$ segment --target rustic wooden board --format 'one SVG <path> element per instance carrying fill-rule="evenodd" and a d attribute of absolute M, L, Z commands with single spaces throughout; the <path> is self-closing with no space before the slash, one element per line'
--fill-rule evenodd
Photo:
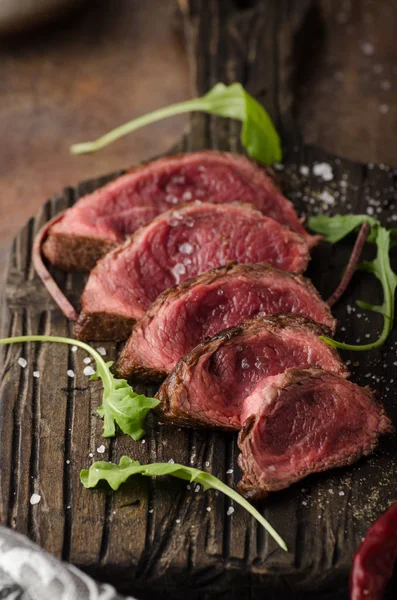
<path fill-rule="evenodd" d="M 372 520 L 394 499 L 397 469 L 395 436 L 384 440 L 373 457 L 353 467 L 313 476 L 263 502 L 259 508 L 285 539 L 291 551 L 286 555 L 243 510 L 226 515 L 231 502 L 213 492 L 197 492 L 178 481 L 143 479 L 128 483 L 117 493 L 84 490 L 79 482 L 79 470 L 99 459 L 116 460 L 125 453 L 143 462 L 173 460 L 207 469 L 234 487 L 238 480 L 236 437 L 231 434 L 174 428 L 150 417 L 144 444 L 123 436 L 110 440 L 101 439 L 102 423 L 95 413 L 101 397 L 101 383 L 89 383 L 84 373 L 83 353 L 61 345 L 14 345 L 4 349 L 4 368 L 0 391 L 0 519 L 63 559 L 68 560 L 96 576 L 142 598 L 219 598 L 335 599 L 348 597 L 346 583 L 352 555 Z M 282 20 L 289 3 L 256 3 L 251 9 L 240 11 L 228 1 L 191 2 L 187 7 L 187 21 L 195 87 L 200 94 L 217 81 L 241 81 L 270 109 L 286 136 L 285 168 L 279 173 L 286 191 L 300 212 L 365 212 L 370 207 L 384 223 L 393 222 L 397 197 L 397 172 L 386 166 L 359 165 L 327 155 L 317 148 L 302 146 L 294 133 L 286 88 L 273 83 L 287 80 L 289 51 Z M 104 182 L 107 178 L 83 183 L 48 202 L 17 236 L 12 250 L 1 336 L 35 333 L 71 335 L 71 326 L 54 306 L 33 271 L 31 260 L 32 237 L 46 220 Z M 355 382 L 375 386 L 397 425 L 397 404 L 394 391 L 396 332 L 384 348 L 370 353 L 347 355 Z M 353 308 L 356 297 L 379 301 L 379 291 L 370 278 L 356 277 L 345 298 L 334 310 L 340 322 L 338 338 L 354 341 L 371 339 L 379 328 L 379 320 Z M 177 150 L 192 150 L 206 147 L 239 150 L 239 124 L 194 114 L 189 131 Z M 336 285 L 352 244 L 351 240 L 333 249 L 324 245 L 315 251 L 309 273 L 325 298 Z M 53 273 L 76 306 L 84 282 L 81 274 Z M 301 168 L 323 160 L 333 166 L 334 180 L 328 183 L 301 173 Z M 33 491 L 41 494 L 41 502 L 33 507 L 28 502 Z M 117 349 L 107 343 L 108 358 L 115 358 Z M 25 370 L 17 364 L 22 355 L 29 362 Z M 67 369 L 74 369 L 75 379 L 67 378 Z M 288 24 L 299 22 L 299 10 L 295 20 L 289 15 Z M 274 23 L 278 22 L 280 35 L 276 37 Z M 32 376 L 35 370 L 41 371 L 38 380 Z M 332 195 L 334 205 L 323 202 Z M 103 443 L 105 453 L 96 452 Z"/>

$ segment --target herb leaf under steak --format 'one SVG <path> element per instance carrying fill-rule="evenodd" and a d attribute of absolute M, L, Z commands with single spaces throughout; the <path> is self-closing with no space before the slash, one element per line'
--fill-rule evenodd
<path fill-rule="evenodd" d="M 60 343 L 78 346 L 86 351 L 95 359 L 97 370 L 95 374 L 91 376 L 91 380 L 101 378 L 103 385 L 103 393 L 102 404 L 98 409 L 98 413 L 104 420 L 104 426 L 103 437 L 110 437 L 116 434 L 116 424 L 120 427 L 121 431 L 129 435 L 135 440 L 140 439 L 144 433 L 143 425 L 145 417 L 150 410 L 159 404 L 159 400 L 136 394 L 126 380 L 115 378 L 109 369 L 113 363 L 105 361 L 98 351 L 85 343 L 71 338 L 41 335 L 29 335 L 0 339 L 0 344 L 6 344 L 32 342 L 49 342 Z"/>
<path fill-rule="evenodd" d="M 143 465 L 127 456 L 123 456 L 118 464 L 111 463 L 104 461 L 95 462 L 90 468 L 81 471 L 80 478 L 83 485 L 87 488 L 94 488 L 101 480 L 105 480 L 113 490 L 117 490 L 121 484 L 125 482 L 131 476 L 138 474 L 145 476 L 158 476 L 169 475 L 194 483 L 201 484 L 205 490 L 212 489 L 218 490 L 246 509 L 268 532 L 280 546 L 283 550 L 287 551 L 287 547 L 284 541 L 263 516 L 243 497 L 212 474 L 187 466 L 175 463 L 155 463 Z"/>
<path fill-rule="evenodd" d="M 358 268 L 374 275 L 381 282 L 383 293 L 383 302 L 379 305 L 373 305 L 361 300 L 356 302 L 360 308 L 381 314 L 383 318 L 383 327 L 379 338 L 374 342 L 361 345 L 353 345 L 342 343 L 327 337 L 322 337 L 328 344 L 340 349 L 359 351 L 371 350 L 384 344 L 393 328 L 395 303 L 395 294 L 397 283 L 397 277 L 390 266 L 390 250 L 393 244 L 391 239 L 395 232 L 382 227 L 375 219 L 365 215 L 338 215 L 331 217 L 320 215 L 309 219 L 309 227 L 316 232 L 322 234 L 327 242 L 336 243 L 351 232 L 359 225 L 367 221 L 372 228 L 367 240 L 376 244 L 377 252 L 375 259 L 361 263 Z"/>
<path fill-rule="evenodd" d="M 218 83 L 204 96 L 168 106 L 137 118 L 122 125 L 94 141 L 76 144 L 71 147 L 71 153 L 76 154 L 88 153 L 96 151 L 124 136 L 146 125 L 178 114 L 197 111 L 242 121 L 241 142 L 251 157 L 264 164 L 268 165 L 274 162 L 279 162 L 282 158 L 280 140 L 270 117 L 263 107 L 249 94 L 245 91 L 242 85 L 238 83 L 234 83 L 228 86 L 222 83 Z"/>

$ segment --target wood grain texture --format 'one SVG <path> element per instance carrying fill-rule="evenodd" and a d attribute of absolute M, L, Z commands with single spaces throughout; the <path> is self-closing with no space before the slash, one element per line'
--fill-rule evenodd
<path fill-rule="evenodd" d="M 234 487 L 238 480 L 236 437 L 231 434 L 175 428 L 150 417 L 144 444 L 124 436 L 102 440 L 102 422 L 94 412 L 102 399 L 100 382 L 89 382 L 84 374 L 83 351 L 72 352 L 70 347 L 43 344 L 10 346 L 4 349 L 4 370 L 1 385 L 0 418 L 0 521 L 22 532 L 58 556 L 70 561 L 92 574 L 142 598 L 176 598 L 209 599 L 323 599 L 347 598 L 346 582 L 352 555 L 371 522 L 395 498 L 396 462 L 396 440 L 392 436 L 384 440 L 374 455 L 352 467 L 312 476 L 260 504 L 259 508 L 286 540 L 290 553 L 283 553 L 256 522 L 236 507 L 233 515 L 226 515 L 231 502 L 215 492 L 197 492 L 182 481 L 135 479 L 113 494 L 102 488 L 92 491 L 84 490 L 79 482 L 79 470 L 99 459 L 117 460 L 125 453 L 143 462 L 172 460 L 208 470 Z M 388 167 L 360 165 L 328 155 L 317 148 L 300 145 L 293 124 L 291 92 L 286 84 L 291 57 L 282 32 L 300 25 L 297 11 L 291 23 L 288 2 L 272 3 L 258 2 L 246 11 L 226 0 L 193 0 L 186 5 L 186 21 L 193 80 L 199 94 L 218 81 L 242 81 L 249 91 L 265 104 L 286 135 L 285 166 L 280 175 L 287 194 L 301 213 L 367 212 L 369 206 L 384 223 L 393 222 L 397 198 L 397 172 Z M 1 325 L 1 336 L 29 333 L 68 334 L 72 329 L 47 296 L 32 269 L 30 257 L 33 236 L 43 222 L 107 180 L 99 178 L 68 189 L 45 205 L 14 241 L 7 284 L 7 310 Z M 356 383 L 375 387 L 397 425 L 397 403 L 393 392 L 396 332 L 385 347 L 367 354 L 346 355 Z M 353 308 L 356 297 L 378 302 L 380 292 L 369 276 L 356 276 L 344 300 L 334 308 L 340 323 L 337 337 L 354 342 L 370 339 L 381 326 L 378 319 Z M 176 150 L 211 148 L 240 150 L 238 123 L 200 115 L 192 115 L 188 133 Z M 337 284 L 353 242 L 349 240 L 335 247 L 321 246 L 314 253 L 309 273 L 325 298 Z M 58 282 L 76 304 L 84 282 L 82 275 L 54 272 Z M 326 160 L 332 167 L 335 178 L 328 184 L 312 175 L 312 164 Z M 28 501 L 33 491 L 41 494 L 41 502 L 33 507 Z M 105 345 L 110 359 L 115 358 L 117 350 L 110 343 Z M 17 364 L 21 355 L 29 361 L 25 370 Z M 73 369 L 76 378 L 67 378 L 67 369 Z M 309 175 L 302 175 L 301 166 L 308 167 Z M 154 389 L 144 385 L 140 389 L 152 393 Z M 40 370 L 40 379 L 32 377 L 35 370 Z M 103 443 L 104 453 L 96 451 Z"/>

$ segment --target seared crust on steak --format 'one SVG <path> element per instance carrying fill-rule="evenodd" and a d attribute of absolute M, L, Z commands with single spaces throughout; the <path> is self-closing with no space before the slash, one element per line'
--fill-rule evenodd
<path fill-rule="evenodd" d="M 226 330 L 200 344 L 178 362 L 175 368 L 162 385 L 157 394 L 161 404 L 156 409 L 163 419 L 179 424 L 193 426 L 220 427 L 226 429 L 240 429 L 245 419 L 244 414 L 250 408 L 245 402 L 258 382 L 292 367 L 322 367 L 335 372 L 344 378 L 349 375 L 347 368 L 341 361 L 337 351 L 319 340 L 319 335 L 329 335 L 328 328 L 301 316 L 290 314 L 256 318 Z"/>
<path fill-rule="evenodd" d="M 101 341 L 105 340 L 120 341 L 125 340 L 129 335 L 136 320 L 104 312 L 93 313 L 86 314 L 81 313 L 74 328 L 74 335 L 78 340 Z"/>
<path fill-rule="evenodd" d="M 50 263 L 59 268 L 66 271 L 73 271 L 88 272 L 92 270 L 98 260 L 108 252 L 116 247 L 117 244 L 105 240 L 94 238 L 90 238 L 62 233 L 50 233 L 42 247 L 42 251 L 44 255 Z"/>

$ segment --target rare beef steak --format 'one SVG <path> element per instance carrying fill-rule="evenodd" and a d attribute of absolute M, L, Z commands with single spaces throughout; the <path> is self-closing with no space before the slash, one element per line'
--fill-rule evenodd
<path fill-rule="evenodd" d="M 306 232 L 292 205 L 282 194 L 267 171 L 242 155 L 207 150 L 199 152 L 168 156 L 133 169 L 105 186 L 82 198 L 72 207 L 67 210 L 60 221 L 51 226 L 43 247 L 44 254 L 52 264 L 66 270 L 91 270 L 98 259 L 108 251 L 121 243 L 142 225 L 176 205 L 197 200 L 218 203 L 238 201 L 251 203 L 265 214 L 304 236 L 310 245 L 314 245 L 319 238 Z"/>
<path fill-rule="evenodd" d="M 284 271 L 301 272 L 305 270 L 309 259 L 309 251 L 307 243 L 303 237 L 261 213 L 250 205 L 238 203 L 230 204 L 192 203 L 161 214 L 149 224 L 141 228 L 125 244 L 110 252 L 98 262 L 90 275 L 82 297 L 82 311 L 75 330 L 76 337 L 87 340 L 124 339 L 130 333 L 133 322 L 142 317 L 155 298 L 166 289 L 215 267 L 227 264 L 230 260 L 242 263 L 267 263 Z"/>
<path fill-rule="evenodd" d="M 174 368 L 178 360 L 206 338 L 253 317 L 277 313 L 297 313 L 328 326 L 333 332 L 336 323 L 327 304 L 322 301 L 317 291 L 308 279 L 261 264 L 232 264 L 210 271 L 167 290 L 156 299 L 142 318 L 134 327 L 131 335 L 119 358 L 115 368 L 118 375 L 124 378 L 139 378 L 161 380 Z"/>
<path fill-rule="evenodd" d="M 239 446 L 242 452 L 239 458 L 239 465 L 244 473 L 239 488 L 247 497 L 259 499 L 271 491 L 283 489 L 311 473 L 354 463 L 362 456 L 370 454 L 377 444 L 379 436 L 392 430 L 391 423 L 384 410 L 375 400 L 373 392 L 368 388 L 363 388 L 345 379 L 338 374 L 318 369 L 299 370 L 290 369 L 283 373 L 262 380 L 247 399 L 243 416 L 246 420 L 239 437 Z"/>
<path fill-rule="evenodd" d="M 335 350 L 320 340 L 319 335 L 326 333 L 327 329 L 316 323 L 299 315 L 276 315 L 257 318 L 225 331 L 199 345 L 179 361 L 175 369 L 160 387 L 158 394 L 161 404 L 159 408 L 164 419 L 180 424 L 196 426 L 219 427 L 230 429 L 240 429 L 245 420 L 245 402 L 257 385 L 271 376 L 284 372 L 289 367 L 320 367 L 337 373 L 344 377 L 348 375 L 347 370 Z"/>

